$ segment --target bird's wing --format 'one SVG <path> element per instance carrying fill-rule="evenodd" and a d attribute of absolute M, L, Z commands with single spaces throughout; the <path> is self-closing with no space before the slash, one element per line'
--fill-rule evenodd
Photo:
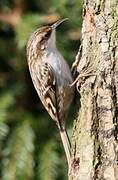
<path fill-rule="evenodd" d="M 36 74 L 38 80 L 39 86 L 38 92 L 39 90 L 40 92 L 38 93 L 43 104 L 48 112 L 52 118 L 52 119 L 57 121 L 58 117 L 57 113 L 57 109 L 56 92 L 56 80 L 54 75 L 54 71 L 52 67 L 47 63 L 42 63 L 41 69 L 40 67 L 37 67 L 38 71 L 38 74 Z"/>

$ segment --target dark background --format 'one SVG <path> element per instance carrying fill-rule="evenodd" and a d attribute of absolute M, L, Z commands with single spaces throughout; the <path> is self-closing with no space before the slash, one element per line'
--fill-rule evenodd
<path fill-rule="evenodd" d="M 0 179 L 5 180 L 61 180 L 67 180 L 67 166 L 64 152 L 56 126 L 47 113 L 42 105 L 32 84 L 28 69 L 26 57 L 26 45 L 29 35 L 38 27 L 45 24 L 50 24 L 54 22 L 58 19 L 67 17 L 70 19 L 57 28 L 57 44 L 58 48 L 68 62 L 70 66 L 74 60 L 79 47 L 81 33 L 82 11 L 82 4 L 81 0 L 46 0 L 48 1 L 40 0 L 0 0 Z M 72 121 L 75 117 L 74 108 L 71 107 L 67 122 L 68 126 L 67 126 L 70 137 L 71 136 L 72 126 Z"/>

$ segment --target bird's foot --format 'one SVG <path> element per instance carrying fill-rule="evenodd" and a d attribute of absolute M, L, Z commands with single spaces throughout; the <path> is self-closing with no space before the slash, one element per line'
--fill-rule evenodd
<path fill-rule="evenodd" d="M 71 87 L 75 85 L 76 84 L 77 88 L 78 90 L 80 86 L 83 82 L 84 84 L 85 79 L 91 76 L 96 76 L 96 74 L 91 66 L 89 69 L 83 69 L 76 78 L 72 84 L 70 84 Z"/>

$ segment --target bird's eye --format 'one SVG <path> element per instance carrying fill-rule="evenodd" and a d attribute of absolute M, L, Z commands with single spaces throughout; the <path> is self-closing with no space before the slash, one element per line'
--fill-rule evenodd
<path fill-rule="evenodd" d="M 47 39 L 50 37 L 51 33 L 51 31 L 47 31 L 49 32 L 46 32 L 45 37 Z"/>
<path fill-rule="evenodd" d="M 51 34 L 51 30 L 49 30 L 45 32 L 45 35 L 44 33 L 41 39 L 37 44 L 37 49 L 44 50 L 45 48 L 45 44 L 48 39 L 49 38 Z"/>

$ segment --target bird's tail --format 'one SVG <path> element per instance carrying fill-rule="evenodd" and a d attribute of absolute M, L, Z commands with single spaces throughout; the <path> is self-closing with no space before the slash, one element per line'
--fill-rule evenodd
<path fill-rule="evenodd" d="M 61 139 L 62 141 L 66 156 L 68 164 L 69 167 L 71 163 L 71 147 L 68 135 L 65 129 L 61 130 L 63 129 L 59 130 L 60 132 Z"/>

